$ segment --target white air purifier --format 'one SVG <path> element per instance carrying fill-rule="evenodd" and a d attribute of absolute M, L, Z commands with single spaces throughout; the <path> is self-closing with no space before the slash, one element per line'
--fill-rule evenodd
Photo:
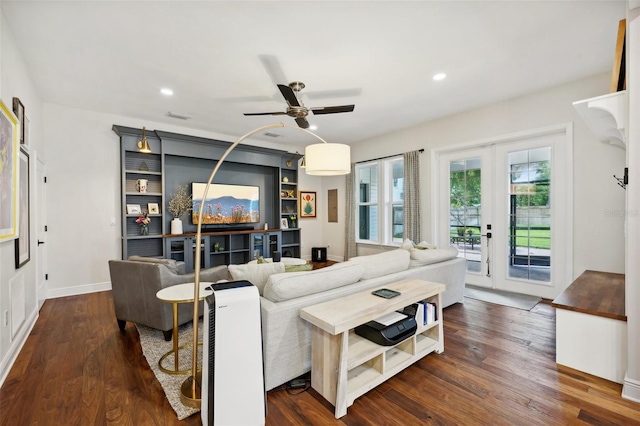
<path fill-rule="evenodd" d="M 212 284 L 213 294 L 205 298 L 203 322 L 203 340 L 201 408 L 201 417 L 203 425 L 245 426 L 254 425 L 264 425 L 266 416 L 266 394 L 264 384 L 264 374 L 260 301 L 258 289 L 247 280 Z"/>

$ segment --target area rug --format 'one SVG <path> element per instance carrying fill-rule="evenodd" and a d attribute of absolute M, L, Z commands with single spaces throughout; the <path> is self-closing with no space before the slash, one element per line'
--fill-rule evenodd
<path fill-rule="evenodd" d="M 490 303 L 498 304 L 506 306 L 529 311 L 539 302 L 542 301 L 540 297 L 515 293 L 466 285 L 464 293 L 465 297 Z"/>
<path fill-rule="evenodd" d="M 168 401 L 176 413 L 179 420 L 185 419 L 201 410 L 183 405 L 180 398 L 182 383 L 188 378 L 190 374 L 181 374 L 173 375 L 162 372 L 158 366 L 158 362 L 162 356 L 173 348 L 173 342 L 164 340 L 162 331 L 136 324 L 140 336 L 140 340 L 143 353 L 149 365 L 163 389 Z M 192 321 L 179 327 L 179 345 L 188 345 L 187 347 L 179 350 L 179 369 L 184 371 L 192 368 L 192 346 L 193 330 Z M 174 364 L 173 354 L 163 360 L 163 368 L 172 369 Z M 202 347 L 198 346 L 198 364 L 200 367 L 202 360 Z M 198 328 L 199 341 L 202 341 L 202 319 Z"/>

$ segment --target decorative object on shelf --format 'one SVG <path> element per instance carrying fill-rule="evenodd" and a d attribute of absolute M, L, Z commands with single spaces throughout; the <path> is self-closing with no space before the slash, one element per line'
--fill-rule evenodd
<path fill-rule="evenodd" d="M 148 213 L 151 214 L 159 214 L 160 212 L 158 203 L 148 203 Z"/>
<path fill-rule="evenodd" d="M 18 122 L 15 117 L 2 101 L 0 101 L 0 108 L 1 112 L 0 121 L 0 133 L 2 136 L 0 139 L 0 160 L 0 186 L 3 197 L 0 207 L 0 241 L 10 240 L 14 239 L 18 236 L 17 221 L 17 196 L 18 190 L 17 186 L 18 150 Z"/>
<path fill-rule="evenodd" d="M 219 252 L 220 250 L 220 246 L 218 242 L 215 242 L 214 245 L 214 250 L 215 252 Z"/>
<path fill-rule="evenodd" d="M 137 142 L 137 146 L 140 152 L 145 153 L 151 153 L 151 149 L 148 143 L 146 136 L 146 129 L 144 126 L 142 129 L 142 138 Z"/>
<path fill-rule="evenodd" d="M 199 293 L 201 264 L 201 250 L 196 250 L 195 255 L 193 311 L 194 325 L 192 348 L 192 365 L 191 374 L 183 383 L 181 387 L 181 402 L 187 406 L 199 408 L 201 404 L 201 375 L 198 379 L 198 335 L 199 301 L 200 297 Z M 324 166 L 326 170 L 319 170 L 325 175 L 350 174 L 350 149 L 349 145 L 330 144 L 314 133 L 304 128 L 288 126 L 282 123 L 278 123 L 257 128 L 240 137 L 229 146 L 217 162 L 208 179 L 202 198 L 206 199 L 209 188 L 217 172 L 228 156 L 243 140 L 255 134 L 271 128 L 280 127 L 289 127 L 309 134 L 323 143 L 314 145 L 334 145 L 343 146 L 345 149 L 339 149 L 341 157 L 335 157 L 334 160 L 339 158 L 340 165 L 334 166 L 329 162 L 319 161 L 315 164 Z M 332 151 L 337 148 L 314 148 L 311 155 L 327 155 L 328 151 Z M 200 240 L 202 236 L 202 220 L 197 223 L 196 241 Z M 204 214 L 204 203 L 200 204 L 199 218 Z M 319 169 L 313 169 L 311 173 L 307 170 L 309 174 L 317 173 Z M 346 161 L 346 171 L 343 165 Z M 314 197 L 315 204 L 315 192 Z"/>
<path fill-rule="evenodd" d="M 142 213 L 141 208 L 141 206 L 137 204 L 127 204 L 126 206 L 127 214 L 140 214 Z"/>
<path fill-rule="evenodd" d="M 183 186 L 179 186 L 178 189 L 171 197 L 168 208 L 169 212 L 175 217 L 171 222 L 171 234 L 182 234 L 183 230 L 181 218 L 192 209 L 192 195 L 188 193 L 188 185 Z"/>
<path fill-rule="evenodd" d="M 136 182 L 136 190 L 140 193 L 145 193 L 147 192 L 148 180 L 146 179 L 138 179 Z"/>
<path fill-rule="evenodd" d="M 139 168 L 140 171 L 149 171 L 149 168 L 146 162 L 144 161 L 143 160 Z"/>
<path fill-rule="evenodd" d="M 286 218 L 282 218 L 280 228 L 283 229 L 287 229 L 289 228 L 287 219 Z"/>
<path fill-rule="evenodd" d="M 316 217 L 316 191 L 300 191 L 300 218 L 307 218 Z"/>
<path fill-rule="evenodd" d="M 141 214 L 136 220 L 136 223 L 140 225 L 141 229 L 141 235 L 149 235 L 149 223 L 151 222 L 151 218 L 149 218 L 147 213 L 143 213 L 145 214 Z"/>
<path fill-rule="evenodd" d="M 288 179 L 286 176 L 282 178 L 282 182 L 284 183 L 288 183 Z"/>
<path fill-rule="evenodd" d="M 294 214 L 289 216 L 289 227 L 292 228 L 297 228 L 297 215 Z"/>

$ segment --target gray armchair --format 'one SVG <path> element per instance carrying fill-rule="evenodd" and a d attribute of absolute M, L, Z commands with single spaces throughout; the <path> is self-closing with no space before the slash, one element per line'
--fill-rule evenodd
<path fill-rule="evenodd" d="M 171 259 L 161 259 L 136 256 L 132 256 L 127 260 L 110 260 L 109 265 L 116 319 L 121 330 L 124 330 L 127 321 L 140 324 L 163 331 L 165 340 L 170 341 L 172 333 L 173 325 L 172 304 L 157 300 L 156 293 L 161 289 L 178 284 L 194 282 L 194 273 L 184 274 L 184 264 Z M 227 265 L 201 270 L 201 282 L 216 282 L 223 279 L 230 279 Z M 193 304 L 179 304 L 178 319 L 179 326 L 193 319 Z M 200 312 L 203 312 L 201 302 Z"/>

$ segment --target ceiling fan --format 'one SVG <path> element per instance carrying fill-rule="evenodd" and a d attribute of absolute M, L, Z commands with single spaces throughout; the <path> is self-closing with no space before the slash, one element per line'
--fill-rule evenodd
<path fill-rule="evenodd" d="M 305 84 L 295 80 L 287 85 L 277 84 L 278 88 L 285 99 L 288 106 L 286 112 L 243 113 L 246 116 L 269 115 L 288 115 L 294 118 L 299 127 L 306 129 L 310 126 L 306 118 L 310 111 L 315 115 L 340 113 L 353 111 L 356 105 L 347 105 L 323 107 L 309 108 L 302 103 L 298 97 L 298 93 L 305 88 Z"/>

